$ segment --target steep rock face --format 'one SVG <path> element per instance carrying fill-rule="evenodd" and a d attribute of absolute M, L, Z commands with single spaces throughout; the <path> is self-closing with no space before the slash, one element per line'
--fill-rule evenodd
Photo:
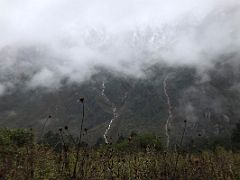
<path fill-rule="evenodd" d="M 84 137 L 91 143 L 95 143 L 97 139 L 105 134 L 110 142 L 117 139 L 118 135 L 128 135 L 131 131 L 144 132 L 154 132 L 162 136 L 166 141 L 166 122 L 169 116 L 169 107 L 166 96 L 166 90 L 171 104 L 171 110 L 172 116 L 169 120 L 167 129 L 169 137 L 170 144 L 177 141 L 184 125 L 183 121 L 187 118 L 187 138 L 197 137 L 200 132 L 205 137 L 229 135 L 232 128 L 239 120 L 240 96 L 239 86 L 240 80 L 239 62 L 237 56 L 226 56 L 217 61 L 212 68 L 199 72 L 198 68 L 188 67 L 171 67 L 161 64 L 156 64 L 145 70 L 145 76 L 142 78 L 135 78 L 110 72 L 105 69 L 101 69 L 86 82 L 79 84 L 72 84 L 66 83 L 61 87 L 55 90 L 46 90 L 43 88 L 38 88 L 34 90 L 27 90 L 21 87 L 21 83 L 11 94 L 6 94 L 0 98 L 0 122 L 1 126 L 14 127 L 32 127 L 39 133 L 48 116 L 51 115 L 51 119 L 47 120 L 45 131 L 50 130 L 56 131 L 61 126 L 68 125 L 73 134 L 77 134 L 82 112 L 81 103 L 79 103 L 79 97 L 85 97 L 85 113 L 86 115 L 84 125 L 88 130 L 88 135 Z M 112 118 L 114 118 L 108 131 L 106 131 Z M 118 116 L 114 117 L 113 105 Z M 164 91 L 164 79 L 168 77 L 165 83 L 166 88 Z M 103 81 L 104 83 L 104 97 L 103 94 Z"/>

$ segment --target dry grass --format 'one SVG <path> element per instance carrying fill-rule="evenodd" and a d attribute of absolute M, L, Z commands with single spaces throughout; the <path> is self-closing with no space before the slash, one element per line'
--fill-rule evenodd
<path fill-rule="evenodd" d="M 148 149 L 144 152 L 126 153 L 115 151 L 110 147 L 102 149 L 85 148 L 81 148 L 79 155 L 78 166 L 77 165 L 76 179 L 152 179 L 227 179 L 240 179 L 240 154 L 230 152 L 220 148 L 213 152 L 206 151 L 199 154 L 195 154 L 167 152 L 158 152 L 154 150 Z M 73 175 L 74 166 L 76 158 L 76 149 L 68 149 L 64 152 L 58 153 L 49 148 L 34 144 L 28 144 L 22 147 L 0 151 L 0 176 L 9 179 L 71 179 Z M 178 157 L 178 164 L 175 171 L 175 163 Z"/>

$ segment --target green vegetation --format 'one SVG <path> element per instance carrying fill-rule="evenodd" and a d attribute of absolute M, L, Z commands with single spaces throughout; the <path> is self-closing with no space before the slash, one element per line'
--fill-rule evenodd
<path fill-rule="evenodd" d="M 139 135 L 135 134 L 132 133 L 128 138 L 122 138 L 124 137 L 120 136 L 117 142 L 113 147 L 115 150 L 125 152 L 133 152 L 144 151 L 147 149 L 154 149 L 159 151 L 163 149 L 162 142 L 161 144 L 160 138 L 153 134 L 143 134 Z"/>
<path fill-rule="evenodd" d="M 240 148 L 240 123 L 239 123 L 235 126 L 237 127 L 233 130 L 231 138 L 232 142 L 233 149 L 235 150 L 239 150 Z"/>
<path fill-rule="evenodd" d="M 96 146 L 90 147 L 81 142 L 78 163 L 77 161 L 76 175 L 75 179 L 240 179 L 240 154 L 238 153 L 239 147 L 237 144 L 239 132 L 239 126 L 233 130 L 232 137 L 235 151 L 226 150 L 222 147 L 217 147 L 212 150 L 203 150 L 200 152 L 191 152 L 186 150 L 186 147 L 178 148 L 178 150 L 164 151 L 160 138 L 153 134 L 140 134 L 132 133 L 127 137 L 120 136 L 115 144 L 103 145 L 101 139 Z M 11 179 L 73 179 L 73 171 L 76 160 L 76 145 L 77 139 L 70 138 L 65 129 L 60 129 L 59 133 L 48 132 L 44 135 L 42 140 L 37 143 L 31 130 L 21 129 L 0 129 L 0 178 Z"/>

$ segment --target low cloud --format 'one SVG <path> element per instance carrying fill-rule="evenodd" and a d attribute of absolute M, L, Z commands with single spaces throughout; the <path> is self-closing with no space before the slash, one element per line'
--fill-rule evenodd
<path fill-rule="evenodd" d="M 15 84 L 25 80 L 27 88 L 45 87 L 56 88 L 61 86 L 61 80 L 65 78 L 70 82 L 81 82 L 86 80 L 96 71 L 95 66 L 102 66 L 118 72 L 138 77 L 143 74 L 143 69 L 156 63 L 166 63 L 172 66 L 184 65 L 198 67 L 199 70 L 211 67 L 212 62 L 217 61 L 221 55 L 238 52 L 240 47 L 240 6 L 237 0 L 226 1 L 222 0 L 203 0 L 199 1 L 187 0 L 180 1 L 174 0 L 166 1 L 160 0 L 124 0 L 116 2 L 108 0 L 99 1 L 95 0 L 85 1 L 51 0 L 53 1 L 41 0 L 34 1 L 26 0 L 21 1 L 13 0 L 2 0 L 0 6 L 0 24 L 1 28 L 0 39 L 0 94 L 6 93 L 6 83 Z"/>
<path fill-rule="evenodd" d="M 1 84 L 0 85 L 0 96 L 4 94 L 5 92 L 5 86 Z"/>

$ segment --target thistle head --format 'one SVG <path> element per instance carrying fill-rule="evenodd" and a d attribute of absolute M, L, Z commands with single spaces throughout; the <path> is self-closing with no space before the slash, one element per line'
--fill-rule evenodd
<path fill-rule="evenodd" d="M 84 97 L 82 97 L 78 100 L 83 103 L 84 101 Z"/>
<path fill-rule="evenodd" d="M 132 140 L 132 136 L 129 136 L 128 139 L 129 142 L 133 141 Z"/>

